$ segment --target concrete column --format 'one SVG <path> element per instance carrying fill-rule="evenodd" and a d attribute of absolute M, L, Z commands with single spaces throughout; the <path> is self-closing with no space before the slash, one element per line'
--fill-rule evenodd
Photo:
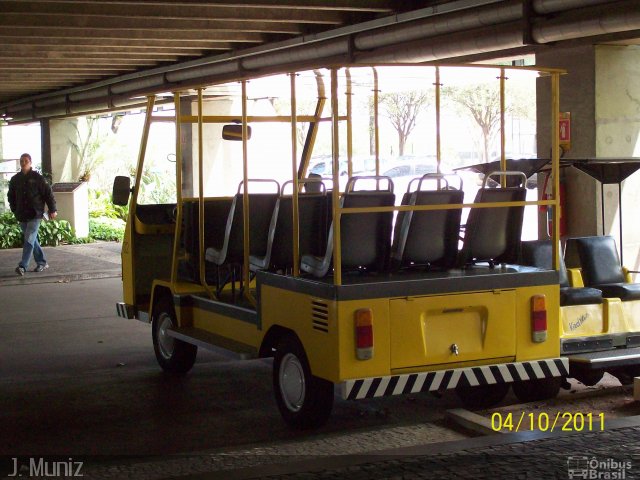
<path fill-rule="evenodd" d="M 572 145 L 570 150 L 565 153 L 564 158 L 596 157 L 595 120 L 595 48 L 589 45 L 563 49 L 552 48 L 536 56 L 536 64 L 541 67 L 565 68 L 569 73 L 560 78 L 560 112 L 571 112 L 571 127 Z M 600 215 L 599 188 L 597 181 L 574 168 L 563 169 L 561 180 L 566 184 L 566 193 L 564 214 L 567 220 L 566 236 L 570 237 L 596 235 Z M 537 81 L 537 151 L 539 156 L 550 156 L 551 148 L 551 128 L 550 124 L 551 114 L 550 79 L 542 77 Z M 547 234 L 543 216 L 541 222 L 541 239 Z"/>
<path fill-rule="evenodd" d="M 51 149 L 51 142 L 50 123 L 49 119 L 40 120 L 41 140 L 41 165 L 42 173 L 52 175 Z"/>
<path fill-rule="evenodd" d="M 595 47 L 596 71 L 595 121 L 596 133 L 596 153 L 598 157 L 640 157 L 640 86 L 637 81 L 640 76 L 640 46 L 600 45 Z M 623 257 L 625 266 L 633 270 L 640 270 L 640 225 L 637 207 L 640 203 L 640 172 L 636 172 L 622 183 L 622 212 L 619 205 L 617 185 L 606 185 L 604 191 L 605 219 L 604 231 L 617 239 L 620 248 L 619 230 L 619 219 L 622 214 L 623 232 L 622 243 L 624 247 Z"/>
<path fill-rule="evenodd" d="M 76 151 L 73 147 L 73 143 L 77 143 L 78 129 L 77 131 L 78 119 L 63 119 L 61 120 L 50 120 L 49 124 L 52 179 L 53 183 L 62 182 L 74 182 L 78 180 L 80 174 L 79 169 L 79 157 Z"/>
<path fill-rule="evenodd" d="M 640 46 L 595 45 L 566 48 L 552 48 L 536 56 L 537 66 L 565 68 L 569 73 L 561 78 L 560 111 L 571 112 L 572 146 L 564 158 L 599 157 L 640 157 L 640 86 L 637 81 L 640 71 Z M 567 236 L 611 234 L 620 245 L 619 230 L 618 185 L 604 185 L 604 199 L 601 195 L 599 182 L 573 168 L 567 168 L 562 175 L 567 188 L 566 211 L 568 222 Z M 640 202 L 640 173 L 636 173 L 627 179 L 622 185 L 624 264 L 636 271 L 640 266 L 640 224 L 637 220 L 636 207 Z M 538 117 L 538 155 L 546 155 L 550 150 L 551 140 L 546 133 L 550 128 L 550 118 L 548 80 L 541 78 L 538 82 L 537 111 Z M 605 221 L 603 226 L 601 205 L 604 200 Z"/>

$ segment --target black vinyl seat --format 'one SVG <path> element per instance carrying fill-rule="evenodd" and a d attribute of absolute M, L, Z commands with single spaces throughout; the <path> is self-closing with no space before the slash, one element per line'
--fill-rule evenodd
<path fill-rule="evenodd" d="M 399 212 L 395 224 L 391 256 L 392 265 L 393 269 L 415 266 L 436 266 L 446 269 L 454 266 L 457 258 L 457 249 L 462 209 L 451 209 L 450 210 L 404 211 Z M 422 181 L 428 179 L 426 175 L 419 180 L 417 191 L 404 193 L 402 204 L 413 206 L 420 205 L 459 204 L 463 203 L 464 191 L 451 189 L 424 191 L 420 190 Z"/>
<path fill-rule="evenodd" d="M 206 248 L 205 257 L 206 261 L 218 266 L 238 264 L 243 263 L 244 247 L 243 200 L 243 195 L 240 191 L 244 183 L 240 183 L 237 194 L 233 198 L 227 217 L 222 243 L 214 243 Z M 264 255 L 266 251 L 269 225 L 275 204 L 278 198 L 278 193 L 249 193 L 250 253 L 257 255 Z M 277 185 L 279 193 L 279 183 L 271 181 Z"/>
<path fill-rule="evenodd" d="M 250 255 L 250 267 L 252 271 L 263 270 L 287 270 L 293 267 L 293 196 L 284 194 L 285 187 L 290 181 L 282 185 L 282 192 L 275 205 L 269 228 L 266 250 L 265 255 Z M 312 193 L 300 193 L 298 197 L 299 239 L 299 252 L 304 252 L 320 256 L 326 243 L 326 233 L 328 220 L 327 201 L 326 191 L 323 184 L 318 181 L 307 182 L 301 181 L 305 186 L 306 191 L 312 190 Z M 312 188 L 306 188 L 311 184 Z"/>
<path fill-rule="evenodd" d="M 344 270 L 351 270 L 384 271 L 387 267 L 391 243 L 391 233 L 393 216 L 392 212 L 342 214 L 340 227 L 341 233 L 341 265 Z M 340 207 L 345 208 L 393 206 L 395 199 L 391 180 L 387 177 L 355 177 L 350 179 L 340 201 Z M 326 250 L 323 257 L 306 253 L 302 256 L 300 269 L 317 277 L 325 277 L 330 270 L 333 254 L 333 236 L 334 226 L 332 221 L 329 231 Z M 381 181 L 388 181 L 389 189 L 385 191 L 381 190 L 369 191 L 351 191 L 356 180 L 372 178 Z"/>
<path fill-rule="evenodd" d="M 614 239 L 610 236 L 594 236 L 590 237 L 574 238 L 580 260 L 584 285 L 601 289 L 604 297 L 611 298 L 619 298 L 623 301 L 640 300 L 640 284 L 625 282 L 625 275 L 620 260 Z"/>
<path fill-rule="evenodd" d="M 569 285 L 566 267 L 561 256 L 560 259 L 559 279 L 560 289 L 560 305 L 564 306 L 594 304 L 600 304 L 603 302 L 602 291 L 595 288 L 579 287 L 570 287 Z M 521 243 L 521 252 L 522 258 L 521 263 L 543 269 L 552 270 L 552 244 L 550 240 L 540 240 L 536 241 L 526 241 Z"/>
<path fill-rule="evenodd" d="M 463 247 L 461 251 L 459 263 L 462 267 L 467 264 L 486 261 L 492 266 L 498 263 L 515 263 L 518 258 L 524 211 L 524 206 L 513 206 L 511 207 L 479 208 L 472 208 L 469 214 L 466 226 Z M 474 203 L 513 202 L 520 202 L 526 199 L 526 187 L 487 188 L 484 186 L 478 190 Z M 485 183 L 488 178 L 491 174 L 485 177 Z"/>

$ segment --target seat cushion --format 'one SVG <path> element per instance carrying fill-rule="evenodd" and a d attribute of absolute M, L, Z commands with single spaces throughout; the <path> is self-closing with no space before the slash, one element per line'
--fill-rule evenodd
<path fill-rule="evenodd" d="M 580 288 L 564 287 L 560 289 L 560 305 L 563 306 L 579 305 L 594 304 L 601 304 L 603 301 L 603 295 L 600 290 L 593 288 Z"/>
<path fill-rule="evenodd" d="M 625 277 L 618 254 L 614 239 L 610 236 L 577 237 L 576 242 L 582 270 L 582 274 L 585 286 L 597 287 L 599 285 L 624 283 Z"/>
<path fill-rule="evenodd" d="M 619 298 L 624 301 L 635 300 L 640 300 L 640 284 L 618 283 L 613 284 L 597 285 L 597 288 L 601 290 L 604 297 L 611 298 Z"/>

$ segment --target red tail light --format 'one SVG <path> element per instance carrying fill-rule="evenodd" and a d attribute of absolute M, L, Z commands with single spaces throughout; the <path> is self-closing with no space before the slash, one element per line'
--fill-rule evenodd
<path fill-rule="evenodd" d="M 547 322 L 546 301 L 546 297 L 543 295 L 534 295 L 531 299 L 531 314 L 532 336 L 532 341 L 538 343 L 543 342 L 547 340 Z"/>
<path fill-rule="evenodd" d="M 357 359 L 362 360 L 372 359 L 373 355 L 373 334 L 372 313 L 371 309 L 360 309 L 355 312 L 355 323 L 356 355 Z"/>

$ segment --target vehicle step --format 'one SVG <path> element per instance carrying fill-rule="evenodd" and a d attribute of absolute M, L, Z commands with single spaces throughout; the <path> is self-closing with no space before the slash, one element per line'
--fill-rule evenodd
<path fill-rule="evenodd" d="M 257 358 L 257 349 L 248 345 L 196 328 L 189 327 L 183 328 L 167 329 L 167 335 L 183 341 L 228 357 L 243 359 L 248 359 Z"/>
<path fill-rule="evenodd" d="M 640 364 L 640 347 L 634 348 L 622 348 L 614 350 L 593 352 L 589 353 L 582 353 L 568 356 L 569 362 L 578 366 L 590 368 L 607 368 L 619 366 L 625 366 L 629 365 Z"/>

